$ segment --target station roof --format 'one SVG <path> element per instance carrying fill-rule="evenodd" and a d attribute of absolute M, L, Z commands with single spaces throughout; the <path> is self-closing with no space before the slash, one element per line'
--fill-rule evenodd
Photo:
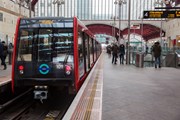
<path fill-rule="evenodd" d="M 155 38 L 160 37 L 160 28 L 157 27 L 149 24 L 143 24 L 143 25 L 141 24 L 140 26 L 143 26 L 138 29 L 132 29 L 131 28 L 130 33 L 135 34 L 142 35 L 143 39 L 147 41 L 150 39 L 151 39 Z M 94 33 L 95 34 L 105 34 L 109 35 L 114 36 L 117 38 L 118 38 L 119 29 L 117 28 L 115 28 L 109 25 L 101 24 L 90 24 L 92 25 L 87 25 L 88 29 Z M 121 30 L 121 38 L 124 35 L 128 34 L 128 28 L 123 29 L 125 30 Z M 164 30 L 163 33 L 165 33 Z M 115 32 L 115 36 L 114 34 Z"/>

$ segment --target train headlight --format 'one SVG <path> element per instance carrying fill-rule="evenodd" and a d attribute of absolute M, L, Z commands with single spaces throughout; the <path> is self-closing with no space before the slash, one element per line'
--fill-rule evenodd
<path fill-rule="evenodd" d="M 71 73 L 71 69 L 72 71 L 71 66 L 67 65 L 65 65 L 65 66 L 65 71 L 66 75 L 70 75 Z"/>
<path fill-rule="evenodd" d="M 24 71 L 22 70 L 19 71 L 20 74 L 24 74 Z"/>

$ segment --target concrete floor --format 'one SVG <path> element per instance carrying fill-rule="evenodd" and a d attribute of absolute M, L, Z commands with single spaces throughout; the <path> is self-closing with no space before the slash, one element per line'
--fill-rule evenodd
<path fill-rule="evenodd" d="M 102 120 L 180 120 L 180 69 L 164 67 L 156 69 L 154 67 L 138 68 L 133 65 L 119 65 L 119 59 L 116 65 L 111 63 L 111 59 L 105 52 L 103 58 L 104 56 L 103 81 L 103 89 L 102 116 Z"/>

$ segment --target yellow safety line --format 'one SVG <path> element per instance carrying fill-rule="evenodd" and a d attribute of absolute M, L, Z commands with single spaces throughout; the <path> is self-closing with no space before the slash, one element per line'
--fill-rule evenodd
<path fill-rule="evenodd" d="M 100 64 L 96 66 L 95 71 L 94 69 L 93 74 L 90 79 L 91 79 L 88 83 L 82 95 L 74 112 L 71 118 L 71 120 L 78 120 L 80 119 L 85 120 L 89 120 L 91 117 L 94 101 L 94 100 L 96 93 L 98 85 L 99 77 L 101 80 L 101 76 L 99 75 L 103 75 L 99 72 L 101 72 L 100 68 L 101 69 L 103 64 L 102 63 L 102 55 L 100 58 Z"/>
<path fill-rule="evenodd" d="M 95 80 L 92 88 L 88 103 L 84 118 L 84 120 L 90 120 L 90 118 L 91 114 L 94 101 L 94 97 L 95 97 L 97 85 L 99 79 L 100 71 L 99 69 L 96 74 Z M 102 65 L 102 60 L 101 63 L 99 67 L 100 69 Z"/>

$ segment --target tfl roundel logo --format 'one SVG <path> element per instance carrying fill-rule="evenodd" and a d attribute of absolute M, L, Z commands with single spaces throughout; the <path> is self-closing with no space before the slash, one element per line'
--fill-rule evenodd
<path fill-rule="evenodd" d="M 40 73 L 45 75 L 46 74 L 50 71 L 48 70 L 50 70 L 48 65 L 46 64 L 41 64 L 38 69 Z"/>

